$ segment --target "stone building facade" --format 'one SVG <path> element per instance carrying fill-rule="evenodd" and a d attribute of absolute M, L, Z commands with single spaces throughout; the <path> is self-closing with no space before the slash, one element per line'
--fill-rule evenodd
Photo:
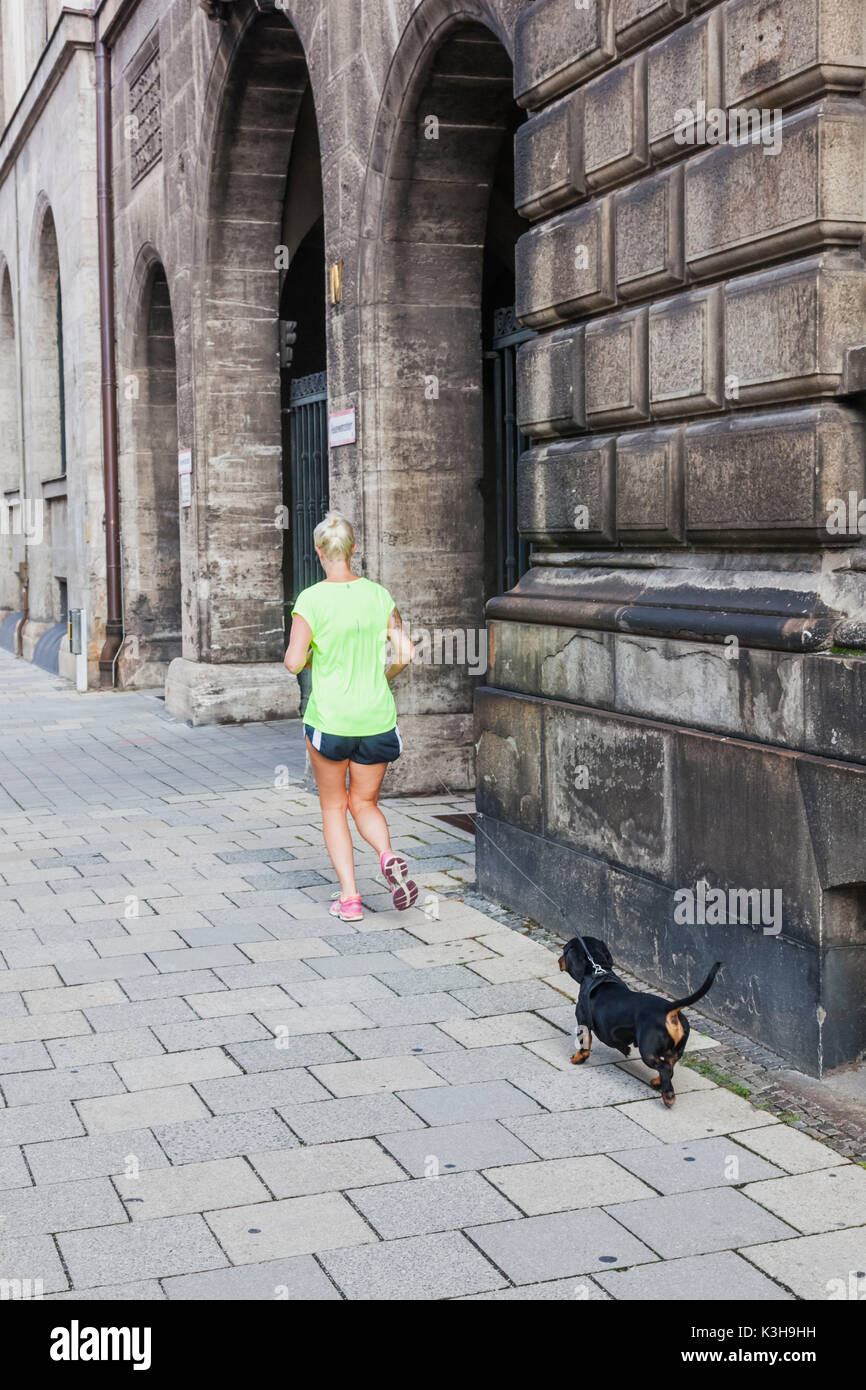
<path fill-rule="evenodd" d="M 94 53 L 109 54 L 123 642 L 108 665 L 119 687 L 165 685 L 168 709 L 194 722 L 297 714 L 298 689 L 281 665 L 293 594 L 315 575 L 308 536 L 328 499 L 356 520 L 362 571 L 389 586 L 412 630 L 432 639 L 398 693 L 406 748 L 393 788 L 434 792 L 472 785 L 477 752 L 480 884 L 487 894 L 554 926 L 606 935 L 620 961 L 669 986 L 693 986 L 716 956 L 726 960 L 708 1006 L 813 1072 L 839 1066 L 866 1050 L 866 869 L 864 797 L 864 548 L 858 525 L 864 482 L 865 0 L 103 0 L 87 13 L 44 0 L 1 2 L 5 127 L 0 145 L 0 411 L 7 524 L 0 542 L 0 641 L 33 657 L 40 639 L 58 642 L 60 670 L 72 669 L 60 625 L 67 607 L 87 609 L 89 680 L 97 685 L 109 630 L 101 421 Z M 42 502 L 43 535 L 26 536 L 25 503 Z"/>

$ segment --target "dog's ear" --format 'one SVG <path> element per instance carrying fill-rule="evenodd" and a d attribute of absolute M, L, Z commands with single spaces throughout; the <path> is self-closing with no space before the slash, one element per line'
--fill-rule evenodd
<path fill-rule="evenodd" d="M 607 969 L 613 969 L 614 964 L 612 956 L 606 944 L 599 939 L 591 937 L 586 937 L 585 939 L 590 952 L 597 963 Z"/>
<path fill-rule="evenodd" d="M 579 983 L 583 981 L 588 968 L 585 954 L 579 939 L 575 937 L 566 944 L 559 959 L 559 966 L 560 970 L 566 971 Z"/>

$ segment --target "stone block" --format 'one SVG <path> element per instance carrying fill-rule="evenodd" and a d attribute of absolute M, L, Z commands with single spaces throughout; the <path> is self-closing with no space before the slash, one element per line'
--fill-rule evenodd
<path fill-rule="evenodd" d="M 297 717 L 300 699 L 298 683 L 281 664 L 217 665 L 177 658 L 171 663 L 166 680 L 166 710 L 177 718 L 194 725 L 243 722 Z"/>
<path fill-rule="evenodd" d="M 681 153 L 686 145 L 694 143 L 688 136 L 695 129 L 687 113 L 692 113 L 696 123 L 700 111 L 719 107 L 721 103 L 721 40 L 722 10 L 715 10 L 703 19 L 682 27 L 651 48 L 647 56 L 647 120 L 649 147 L 654 162 Z"/>
<path fill-rule="evenodd" d="M 493 816 L 525 825 L 527 829 L 541 830 L 541 711 L 539 706 L 488 693 L 484 696 L 483 715 L 479 714 L 476 734 L 477 756 L 477 804 L 479 809 Z"/>
<path fill-rule="evenodd" d="M 586 194 L 583 167 L 583 94 L 578 92 L 562 100 L 527 120 L 518 130 L 515 137 L 515 207 L 522 216 L 532 220 L 556 211 Z"/>
<path fill-rule="evenodd" d="M 586 426 L 584 394 L 584 328 L 571 328 L 538 337 L 520 347 L 517 359 L 517 417 L 519 428 L 524 435 L 538 437 L 572 434 Z"/>
<path fill-rule="evenodd" d="M 580 83 L 613 59 L 615 52 L 613 0 L 589 0 L 578 5 L 572 0 L 537 0 L 519 15 L 515 31 L 515 97 L 520 105 L 531 108 L 541 105 Z"/>
<path fill-rule="evenodd" d="M 674 864 L 670 820 L 671 735 L 659 729 L 636 728 L 590 715 L 564 705 L 544 703 L 544 772 L 545 824 L 548 835 L 583 852 L 628 865 L 657 878 L 669 879 Z"/>
<path fill-rule="evenodd" d="M 804 747 L 810 752 L 862 762 L 866 756 L 863 739 L 863 730 L 866 725 L 866 660 L 858 656 L 846 656 L 817 653 L 804 658 L 805 720 Z"/>
<path fill-rule="evenodd" d="M 732 281 L 725 286 L 725 374 L 729 394 L 734 391 L 736 400 L 746 404 L 839 392 L 843 386 L 846 349 L 860 341 L 866 319 L 866 267 L 859 255 L 832 253 Z"/>
<path fill-rule="evenodd" d="M 681 20 L 687 10 L 689 0 L 615 0 L 614 20 L 615 38 L 618 51 L 623 53 L 641 45 L 668 26 Z"/>
<path fill-rule="evenodd" d="M 616 194 L 615 206 L 616 266 L 618 292 L 623 299 L 641 297 L 648 293 L 677 286 L 683 282 L 683 166 L 678 166 L 669 171 L 641 181 Z"/>
<path fill-rule="evenodd" d="M 646 55 L 640 54 L 635 58 L 620 64 L 588 83 L 584 89 L 583 137 L 584 141 L 584 166 L 587 186 L 594 190 L 610 185 L 647 166 Z"/>
<path fill-rule="evenodd" d="M 686 261 L 694 276 L 716 275 L 735 267 L 832 242 L 859 243 L 866 219 L 866 111 L 860 103 L 828 101 L 787 116 L 769 138 L 717 146 L 687 163 L 685 178 Z"/>
<path fill-rule="evenodd" d="M 589 439 L 557 442 L 530 450 L 520 458 L 518 468 L 518 522 L 521 535 L 534 543 L 551 546 L 563 543 L 573 548 L 612 543 L 614 536 L 614 439 L 594 437 Z"/>
<path fill-rule="evenodd" d="M 860 93 L 866 73 L 866 47 L 864 43 L 864 15 L 861 0 L 768 0 L 735 0 L 725 7 L 725 105 L 785 106 L 831 91 Z"/>
<path fill-rule="evenodd" d="M 521 322 L 531 327 L 540 328 L 560 323 L 578 315 L 609 307 L 615 303 L 613 255 L 613 205 L 611 199 L 602 199 L 533 228 L 518 240 L 516 251 L 516 313 Z"/>
<path fill-rule="evenodd" d="M 618 541 L 640 544 L 669 544 L 682 540 L 683 516 L 683 427 L 667 427 L 619 435 L 616 447 L 616 532 Z"/>
<path fill-rule="evenodd" d="M 648 419 L 648 317 L 646 307 L 592 321 L 586 328 L 585 345 L 586 407 L 588 424 L 594 428 Z"/>
<path fill-rule="evenodd" d="M 827 523 L 832 499 L 863 492 L 864 426 L 857 413 L 831 405 L 689 425 L 685 436 L 686 532 L 690 540 L 717 541 L 737 539 L 739 543 L 782 542 L 825 544 L 847 538 L 828 534 Z"/>
<path fill-rule="evenodd" d="M 690 415 L 722 408 L 724 401 L 723 373 L 722 300 L 719 287 L 682 295 L 651 306 L 649 310 L 649 397 L 651 413 L 656 417 Z"/>

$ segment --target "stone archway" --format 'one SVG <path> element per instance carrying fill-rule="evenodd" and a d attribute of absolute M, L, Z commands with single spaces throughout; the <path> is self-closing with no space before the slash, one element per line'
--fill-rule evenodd
<path fill-rule="evenodd" d="M 174 321 L 166 273 L 160 257 L 149 247 L 140 254 L 135 278 L 134 333 L 131 371 L 121 385 L 125 408 L 129 411 L 129 447 L 120 459 L 121 534 L 128 539 L 123 551 L 125 639 L 117 670 L 123 686 L 161 684 L 170 662 L 181 654 L 181 592 L 177 385 Z"/>
<path fill-rule="evenodd" d="M 21 586 L 17 571 L 18 565 L 24 558 L 20 507 L 19 376 L 15 317 L 11 278 L 8 265 L 0 258 L 0 438 L 4 442 L 0 451 L 0 623 L 9 613 L 20 611 Z"/>
<path fill-rule="evenodd" d="M 483 317 L 485 278 L 491 247 L 491 198 L 516 125 L 511 61 L 497 17 L 479 0 L 456 8 L 442 0 L 431 0 L 417 9 L 392 64 L 382 102 L 367 180 L 362 222 L 361 347 L 364 390 L 364 457 L 377 462 L 365 472 L 363 498 L 358 498 L 368 567 L 392 592 L 416 635 L 429 634 L 429 662 L 413 668 L 401 695 L 401 720 L 407 753 L 397 770 L 400 789 L 435 791 L 473 785 L 472 702 L 477 675 L 483 673 L 486 644 L 484 609 L 492 568 L 485 559 L 490 541 L 490 504 L 485 505 Z"/>
<path fill-rule="evenodd" d="M 193 533 L 198 574 L 185 595 L 185 629 L 193 635 L 183 661 L 174 663 L 167 684 L 167 707 L 189 720 L 270 717 L 297 709 L 297 686 L 284 677 L 284 542 L 282 520 L 284 507 L 279 314 L 286 242 L 285 201 L 296 131 L 304 109 L 315 115 L 304 49 L 296 29 L 282 11 L 262 13 L 247 4 L 223 28 L 206 103 L 203 146 L 210 153 L 200 181 L 195 281 L 202 287 L 193 323 L 197 422 L 193 464 Z"/>

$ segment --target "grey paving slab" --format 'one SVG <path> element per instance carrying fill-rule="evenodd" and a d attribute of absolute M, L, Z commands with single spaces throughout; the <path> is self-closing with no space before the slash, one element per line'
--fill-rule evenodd
<path fill-rule="evenodd" d="M 340 1193 L 328 1193 L 293 1198 L 209 1213 L 206 1220 L 235 1265 L 254 1264 L 287 1256 L 313 1253 L 375 1241 L 375 1234 Z"/>
<path fill-rule="evenodd" d="M 360 1059 L 370 1059 L 403 1054 L 420 1054 L 457 1048 L 461 1046 L 433 1024 L 418 1024 L 399 1027 L 383 1027 L 336 1031 L 339 1041 Z"/>
<path fill-rule="evenodd" d="M 657 1255 L 603 1211 L 589 1209 L 528 1218 L 518 1221 L 466 1227 L 467 1234 L 516 1284 L 525 1284 L 591 1273 L 604 1269 L 656 1261 Z"/>
<path fill-rule="evenodd" d="M 225 1053 L 221 1048 L 212 1047 L 197 1050 L 169 1053 L 137 1059 L 129 1059 L 115 1062 L 115 1068 L 129 1091 L 153 1090 L 159 1088 L 239 1074 L 240 1068 Z"/>
<path fill-rule="evenodd" d="M 458 1231 L 385 1242 L 352 1250 L 332 1251 L 321 1256 L 323 1265 L 348 1298 L 355 1300 L 433 1300 L 451 1298 L 503 1286 L 506 1282 L 498 1272 Z"/>
<path fill-rule="evenodd" d="M 787 1124 L 776 1124 L 735 1134 L 730 1137 L 787 1172 L 794 1174 L 843 1164 L 847 1161 L 839 1154 Z"/>
<path fill-rule="evenodd" d="M 815 1234 L 836 1229 L 866 1225 L 866 1170 L 855 1163 L 767 1181 L 750 1182 L 744 1189 L 744 1194 L 804 1234 Z"/>
<path fill-rule="evenodd" d="M 790 1290 L 799 1298 L 808 1300 L 863 1301 L 866 1290 L 866 1227 L 855 1228 L 744 1247 L 740 1253 L 753 1265 Z"/>
<path fill-rule="evenodd" d="M 198 1017 L 182 997 L 132 1002 L 86 1010 L 85 1017 L 96 1032 L 121 1032 L 140 1027 L 151 1027 L 185 1021 L 195 1021 Z"/>
<path fill-rule="evenodd" d="M 438 1023 L 446 1019 L 470 1017 L 470 1011 L 445 992 L 367 999 L 362 1000 L 357 1007 L 374 1024 L 381 1026 L 405 1026 L 428 1023 Z"/>
<path fill-rule="evenodd" d="M 300 982 L 316 980 L 320 976 L 309 964 L 299 959 L 291 959 L 253 963 L 247 962 L 243 964 L 216 968 L 217 977 L 232 990 L 254 989 L 270 986 L 279 986 L 285 988 Z"/>
<path fill-rule="evenodd" d="M 417 1057 L 401 1055 L 378 1059 L 311 1066 L 312 1074 L 335 1096 L 364 1095 L 379 1091 L 393 1091 L 434 1086 L 445 1083 Z"/>
<path fill-rule="evenodd" d="M 115 1177 L 115 1184 L 128 1217 L 133 1221 L 153 1219 L 270 1200 L 270 1194 L 243 1158 L 235 1157 L 140 1171 L 136 1177 Z"/>
<path fill-rule="evenodd" d="M 595 1155 L 536 1161 L 529 1164 L 514 1164 L 504 1167 L 487 1168 L 484 1176 L 528 1216 L 585 1208 L 654 1197 L 654 1190 L 627 1172 L 605 1155 Z"/>
<path fill-rule="evenodd" d="M 724 1251 L 640 1266 L 627 1270 L 595 1274 L 596 1281 L 617 1300 L 677 1302 L 682 1301 L 791 1301 L 791 1294 L 763 1275 L 734 1252 Z"/>
<path fill-rule="evenodd" d="M 492 1016 L 514 1012 L 539 1011 L 542 1018 L 546 1018 L 542 1010 L 552 1010 L 560 997 L 541 980 L 533 979 L 496 985 L 480 984 L 476 987 L 456 990 L 453 997 L 466 1006 L 474 1016 Z M 573 1006 L 570 1011 L 573 1025 Z"/>
<path fill-rule="evenodd" d="M 303 1147 L 284 1152 L 274 1151 L 249 1155 L 249 1161 L 277 1198 L 291 1197 L 399 1181 L 407 1176 L 396 1163 L 371 1137 Z"/>
<path fill-rule="evenodd" d="M 66 985 L 77 985 L 109 980 L 115 980 L 155 974 L 157 967 L 148 957 L 140 953 L 133 953 L 90 960 L 82 959 L 61 962 L 57 968 Z M 167 956 L 174 952 L 166 952 Z"/>
<path fill-rule="evenodd" d="M 179 1084 L 139 1090 L 132 1093 L 77 1102 L 78 1112 L 89 1134 L 108 1133 L 196 1119 L 207 1114 L 206 1108 L 190 1084 Z"/>
<path fill-rule="evenodd" d="M 42 1294 L 69 1289 L 69 1282 L 51 1236 L 45 1235 L 8 1238 L 0 1234 L 0 1279 L 12 1283 L 19 1280 L 23 1296 L 37 1298 Z"/>
<path fill-rule="evenodd" d="M 658 1141 L 644 1129 L 630 1120 L 614 1107 L 602 1107 L 598 1109 L 532 1114 L 521 1117 L 504 1117 L 503 1124 L 542 1158 L 560 1158 L 657 1145 Z"/>
<path fill-rule="evenodd" d="M 2 1199 L 2 1228 L 4 1237 L 44 1234 L 122 1223 L 127 1220 L 124 1208 L 107 1176 L 6 1190 Z"/>
<path fill-rule="evenodd" d="M 161 973 L 176 973 L 246 964 L 246 959 L 237 947 L 231 944 L 192 946 L 182 950 L 154 951 L 150 957 L 154 967 Z"/>
<path fill-rule="evenodd" d="M 227 1045 L 225 1050 L 244 1071 L 251 1073 L 327 1063 L 342 1063 L 352 1060 L 353 1053 L 328 1033 L 296 1035 L 278 1035 L 265 1041 Z"/>
<path fill-rule="evenodd" d="M 0 1148 L 0 1192 L 9 1188 L 26 1187 L 32 1182 L 20 1149 L 12 1146 Z"/>
<path fill-rule="evenodd" d="M 169 1161 L 149 1130 L 141 1129 L 81 1138 L 55 1139 L 44 1142 L 27 1144 L 23 1150 L 36 1183 L 61 1182 L 78 1178 L 121 1174 L 137 1165 L 141 1168 L 165 1167 Z"/>
<path fill-rule="evenodd" d="M 286 992 L 301 1006 L 325 1006 L 338 1004 L 359 1003 L 370 1000 L 392 998 L 392 993 L 382 981 L 370 975 L 365 975 L 328 980 L 321 979 L 286 985 Z"/>
<path fill-rule="evenodd" d="M 31 1070 L 36 1071 L 49 1068 L 52 1064 L 51 1057 L 42 1041 L 31 1041 L 0 1045 L 0 1077 L 7 1074 L 14 1074 L 23 1070 Z"/>
<path fill-rule="evenodd" d="M 172 1164 L 182 1164 L 263 1152 L 267 1150 L 291 1147 L 297 1143 L 296 1138 L 280 1118 L 271 1110 L 259 1110 L 242 1113 L 216 1116 L 200 1120 L 155 1126 L 153 1133 Z"/>
<path fill-rule="evenodd" d="M 0 1147 L 11 1144 L 27 1144 L 46 1139 L 67 1138 L 84 1134 L 84 1127 L 73 1105 L 67 1101 L 54 1101 L 38 1104 L 18 1105 L 0 1110 Z"/>
<path fill-rule="evenodd" d="M 155 976 L 141 977 L 124 982 L 124 989 L 131 1001 L 139 1002 L 203 996 L 223 991 L 225 987 L 213 971 L 201 969 L 188 971 L 162 972 Z M 247 1011 L 242 1008 L 231 1011 Z"/>
<path fill-rule="evenodd" d="M 148 1028 L 135 1028 L 117 1032 L 91 1033 L 73 1038 L 47 1042 L 46 1047 L 57 1067 L 86 1067 L 128 1058 L 138 1058 L 161 1054 L 164 1049 L 153 1033 Z"/>
<path fill-rule="evenodd" d="M 228 1015 L 217 1019 L 159 1025 L 153 1027 L 153 1033 L 165 1049 L 170 1052 L 224 1045 L 228 1043 L 266 1040 L 272 1036 L 266 1027 L 250 1014 Z"/>
<path fill-rule="evenodd" d="M 188 993 L 186 998 L 200 1018 L 211 1018 L 232 1015 L 239 1013 L 256 1013 L 260 1010 L 276 1010 L 284 1005 L 286 998 L 285 992 L 277 986 L 269 986 L 247 989 L 229 989 L 225 987 L 218 992 L 198 993 Z"/>
<path fill-rule="evenodd" d="M 495 1165 L 531 1162 L 536 1156 L 497 1121 L 489 1120 L 455 1125 L 432 1127 L 424 1130 L 380 1135 L 380 1141 L 413 1176 L 426 1176 L 491 1167 Z"/>
<path fill-rule="evenodd" d="M 273 1107 L 323 1103 L 330 1094 L 304 1068 L 300 1067 L 196 1082 L 196 1089 L 214 1115 L 237 1114 L 246 1111 L 268 1109 Z"/>
<path fill-rule="evenodd" d="M 334 934 L 329 924 L 322 927 L 319 935 L 340 955 L 392 953 L 401 948 L 408 948 L 418 945 L 418 939 L 408 932 L 398 928 L 386 931 L 373 930 L 364 932 L 352 931 L 345 933 Z M 399 961 L 394 968 L 401 969 Z"/>
<path fill-rule="evenodd" d="M 524 1047 L 513 1043 L 499 1046 L 484 1047 L 427 1055 L 424 1062 L 443 1078 L 454 1084 L 468 1083 L 482 1080 L 505 1079 L 518 1084 L 533 1078 L 538 1084 L 557 1079 L 557 1073 L 550 1065 L 532 1054 Z"/>
<path fill-rule="evenodd" d="M 482 1176 L 474 1171 L 432 1178 L 424 1178 L 349 1189 L 347 1195 L 369 1223 L 384 1240 L 455 1230 L 470 1225 L 518 1218 L 522 1214 Z"/>
<path fill-rule="evenodd" d="M 34 1073 L 30 1072 L 3 1076 L 2 1089 L 8 1106 L 14 1106 L 112 1095 L 124 1091 L 124 1085 L 114 1068 L 107 1064 L 67 1068 Z"/>
<path fill-rule="evenodd" d="M 424 1128 L 424 1121 L 391 1093 L 375 1093 L 343 1099 L 324 1099 L 307 1103 L 278 1105 L 278 1112 L 301 1141 L 306 1144 L 321 1144 L 333 1141 L 367 1137 L 379 1134 Z M 285 1075 L 294 1076 L 298 1073 L 290 1072 Z"/>
<path fill-rule="evenodd" d="M 398 1092 L 399 1097 L 430 1125 L 438 1126 L 540 1113 L 541 1107 L 523 1092 L 505 1080 L 488 1081 Z"/>
<path fill-rule="evenodd" d="M 621 1203 L 609 1207 L 610 1215 L 666 1259 L 723 1250 L 795 1236 L 797 1232 L 738 1191 L 727 1186 L 711 1189 Z"/>
<path fill-rule="evenodd" d="M 478 977 L 461 965 L 452 965 L 422 969 L 406 969 L 381 973 L 378 977 L 392 992 L 400 996 L 422 994 L 470 988 L 478 983 Z"/>
<path fill-rule="evenodd" d="M 72 1232 L 58 1236 L 58 1243 L 74 1287 L 81 1289 L 218 1268 L 227 1265 L 226 1257 L 201 1215 L 193 1215 L 130 1223 L 93 1230 Z"/>
<path fill-rule="evenodd" d="M 163 1280 L 166 1293 L 171 1300 L 226 1301 L 340 1301 L 340 1295 L 334 1284 L 311 1256 L 296 1256 L 289 1258 L 194 1275 L 176 1276 Z"/>
<path fill-rule="evenodd" d="M 647 1146 L 640 1141 L 642 1147 L 632 1150 L 613 1152 L 612 1157 L 621 1165 L 650 1184 L 663 1195 L 723 1186 L 737 1186 L 755 1180 L 782 1176 L 781 1171 L 728 1138 L 721 1137 L 690 1141 L 676 1145 L 658 1144 Z"/>
<path fill-rule="evenodd" d="M 278 1031 L 284 1036 L 298 1036 L 304 1034 L 350 1031 L 355 1032 L 363 1028 L 371 1029 L 375 1026 L 355 1005 L 339 1003 L 304 1007 L 290 1000 L 288 1006 L 273 1011 L 265 1010 L 256 1015 L 274 1036 Z"/>
<path fill-rule="evenodd" d="M 620 1111 L 665 1142 L 672 1143 L 761 1127 L 778 1122 L 765 1111 L 757 1110 L 746 1100 L 723 1088 L 715 1088 L 709 1091 L 698 1091 L 679 1095 L 673 1108 L 667 1110 L 656 1097 L 623 1106 Z"/>
<path fill-rule="evenodd" d="M 47 1298 L 53 1301 L 103 1301 L 110 1302 L 135 1301 L 133 1302 L 165 1300 L 166 1296 L 157 1280 L 144 1280 L 115 1286 L 106 1286 L 82 1292 L 76 1289 L 57 1294 L 48 1295 Z"/>

